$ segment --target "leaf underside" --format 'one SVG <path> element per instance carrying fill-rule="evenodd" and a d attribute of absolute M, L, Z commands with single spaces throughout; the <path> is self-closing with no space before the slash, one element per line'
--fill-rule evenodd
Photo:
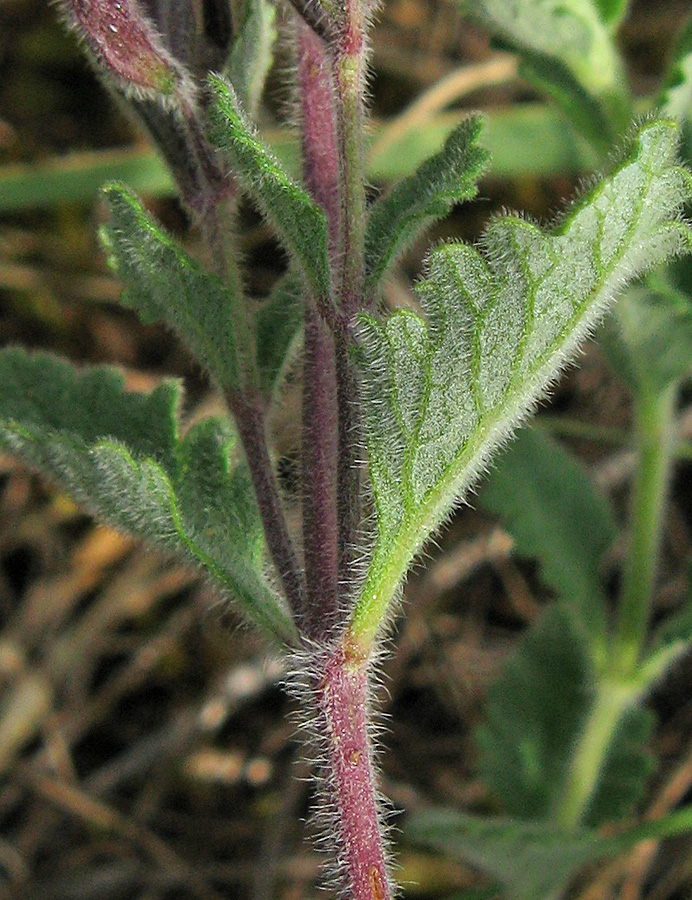
<path fill-rule="evenodd" d="M 79 371 L 66 361 L 43 353 L 30 354 L 16 347 L 0 352 L 0 445 L 63 485 L 77 500 L 113 526 L 149 540 L 201 566 L 223 591 L 232 595 L 247 617 L 280 640 L 292 640 L 294 631 L 288 615 L 264 576 L 264 538 L 245 464 L 237 462 L 234 433 L 228 420 L 208 419 L 190 429 L 183 441 L 178 438 L 176 416 L 180 390 L 176 382 L 166 382 L 149 394 L 125 392 L 123 375 L 111 367 L 98 367 Z"/>
<path fill-rule="evenodd" d="M 676 163 L 678 128 L 670 119 L 645 123 L 636 134 L 633 150 L 609 177 L 597 184 L 550 233 L 517 216 L 497 219 L 489 226 L 479 250 L 462 243 L 443 244 L 431 253 L 418 291 L 426 319 L 409 310 L 396 311 L 383 321 L 371 316 L 360 315 L 358 352 L 361 375 L 361 395 L 371 479 L 377 514 L 377 540 L 353 621 L 353 631 L 373 635 L 414 556 L 483 469 L 494 450 L 530 410 L 623 285 L 662 261 L 691 248 L 691 232 L 679 217 L 682 204 L 691 192 L 691 175 Z"/>

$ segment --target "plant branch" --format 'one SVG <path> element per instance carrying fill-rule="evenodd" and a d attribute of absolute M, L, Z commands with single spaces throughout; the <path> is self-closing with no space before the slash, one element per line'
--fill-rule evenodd
<path fill-rule="evenodd" d="M 554 819 L 558 825 L 568 828 L 576 828 L 580 823 L 588 807 L 601 774 L 605 760 L 624 713 L 637 700 L 637 690 L 631 684 L 605 676 L 598 684 L 593 705 L 574 749 L 567 771 L 564 790 L 559 808 L 554 812 Z"/>

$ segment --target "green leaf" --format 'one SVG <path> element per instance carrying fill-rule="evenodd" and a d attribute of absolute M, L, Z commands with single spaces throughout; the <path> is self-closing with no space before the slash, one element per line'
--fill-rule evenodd
<path fill-rule="evenodd" d="M 218 145 L 227 152 L 235 172 L 268 219 L 273 222 L 285 246 L 291 253 L 316 298 L 325 301 L 330 297 L 330 277 L 326 217 L 324 212 L 301 187 L 295 184 L 256 134 L 242 112 L 235 91 L 219 77 L 212 76 L 209 81 L 216 99 L 211 109 L 215 125 L 215 139 Z"/>
<path fill-rule="evenodd" d="M 595 0 L 596 6 L 600 14 L 601 20 L 613 30 L 626 16 L 629 4 L 629 0 Z"/>
<path fill-rule="evenodd" d="M 548 234 L 519 217 L 501 218 L 492 223 L 483 240 L 483 253 L 465 244 L 446 244 L 435 249 L 428 260 L 426 277 L 418 286 L 427 320 L 408 310 L 395 312 L 383 321 L 361 315 L 359 347 L 362 403 L 372 485 L 377 515 L 377 538 L 351 628 L 367 643 L 374 636 L 414 556 L 483 469 L 493 452 L 531 408 L 624 284 L 654 265 L 691 247 L 691 233 L 679 218 L 679 208 L 691 189 L 691 175 L 674 163 L 678 130 L 672 121 L 646 123 L 638 133 L 633 152 L 570 211 L 563 221 Z"/>
<path fill-rule="evenodd" d="M 658 102 L 658 106 L 664 114 L 678 119 L 683 125 L 683 137 L 684 157 L 688 163 L 692 162 L 692 17 L 689 17 L 679 34 L 678 40 Z"/>
<path fill-rule="evenodd" d="M 471 117 L 463 122 L 448 138 L 442 151 L 424 162 L 414 174 L 401 182 L 372 206 L 366 233 L 366 291 L 372 291 L 405 248 L 413 242 L 421 231 L 449 213 L 454 204 L 470 199 L 477 194 L 476 182 L 487 165 L 489 153 L 476 145 L 483 125 L 481 117 Z"/>
<path fill-rule="evenodd" d="M 537 73 L 544 89 L 553 82 L 549 93 L 556 96 L 570 116 L 575 111 L 575 124 L 589 125 L 582 113 L 583 101 L 568 83 L 579 84 L 584 95 L 590 96 L 604 108 L 603 121 L 611 138 L 619 133 L 631 114 L 622 62 L 608 27 L 602 16 L 603 10 L 592 0 L 493 0 L 460 0 L 461 6 L 482 23 L 495 35 L 508 43 L 522 54 L 528 71 Z M 565 79 L 564 72 L 569 73 L 569 79 Z M 589 128 L 590 134 L 598 135 Z"/>
<path fill-rule="evenodd" d="M 588 91 L 561 60 L 525 51 L 522 55 L 519 71 L 520 76 L 531 84 L 538 93 L 550 98 L 579 133 L 604 155 L 609 152 L 614 142 L 620 138 L 621 129 L 629 123 L 630 113 L 626 110 L 626 121 L 617 115 L 613 115 L 613 100 L 596 96 Z"/>
<path fill-rule="evenodd" d="M 608 837 L 587 829 L 565 830 L 548 823 L 477 817 L 451 810 L 433 809 L 417 815 L 408 825 L 406 830 L 412 841 L 434 848 L 473 865 L 503 885 L 509 900 L 544 900 L 562 890 L 585 866 L 627 851 L 643 840 L 661 838 L 689 832 L 692 828 L 692 809 L 687 807 L 658 821 L 632 827 Z"/>
<path fill-rule="evenodd" d="M 246 0 L 244 19 L 234 39 L 225 73 L 233 85 L 243 107 L 250 116 L 255 116 L 268 74 L 273 61 L 273 49 L 277 34 L 275 22 L 276 16 L 274 7 L 266 0 Z"/>
<path fill-rule="evenodd" d="M 507 453 L 503 455 L 480 491 L 478 502 L 480 506 L 500 516 L 515 540 L 517 554 L 539 559 L 543 579 L 577 612 L 593 642 L 605 639 L 606 601 L 599 572 L 603 557 L 616 538 L 617 530 L 612 509 L 608 499 L 596 489 L 587 472 L 574 456 L 540 427 L 523 430 Z"/>
<path fill-rule="evenodd" d="M 166 382 L 149 395 L 125 392 L 123 375 L 113 368 L 101 367 L 79 371 L 65 361 L 46 354 L 28 354 L 18 348 L 0 352 L 0 445 L 62 484 L 79 502 L 116 527 L 155 542 L 203 567 L 222 589 L 232 594 L 250 620 L 282 641 L 293 641 L 294 628 L 280 601 L 264 577 L 261 525 L 244 466 L 230 468 L 234 440 L 230 423 L 207 422 L 193 429 L 181 445 L 177 436 L 176 414 L 179 392 L 176 382 Z"/>
<path fill-rule="evenodd" d="M 304 303 L 302 281 L 295 273 L 289 272 L 277 284 L 269 298 L 262 305 L 257 312 L 255 320 L 255 329 L 257 340 L 258 367 L 263 394 L 269 401 L 274 396 L 286 370 L 301 344 L 304 312 Z"/>
<path fill-rule="evenodd" d="M 546 823 L 480 818 L 453 811 L 431 810 L 416 817 L 406 830 L 411 839 L 469 863 L 502 885 L 509 900 L 545 900 L 567 886 L 570 880 L 586 865 L 617 851 L 613 849 L 596 834 L 588 831 L 566 832 Z"/>
<path fill-rule="evenodd" d="M 502 802 L 508 814 L 524 818 L 547 818 L 563 789 L 573 745 L 593 700 L 595 672 L 584 638 L 564 609 L 557 605 L 551 607 L 526 634 L 518 649 L 504 665 L 500 676 L 489 689 L 483 724 L 477 731 L 476 738 L 479 749 L 479 776 Z"/>
<path fill-rule="evenodd" d="M 612 351 L 618 373 L 628 381 L 634 390 L 652 390 L 657 393 L 689 376 L 692 371 L 692 298 L 677 290 L 662 276 L 649 278 L 646 284 L 633 287 L 626 291 L 618 305 L 616 318 L 609 324 L 607 350 Z"/>
<path fill-rule="evenodd" d="M 102 228 L 101 235 L 110 257 L 111 266 L 126 286 L 121 302 L 135 309 L 144 322 L 165 322 L 173 329 L 212 376 L 227 390 L 238 389 L 239 379 L 233 317 L 233 301 L 226 288 L 218 278 L 202 269 L 149 216 L 137 198 L 122 186 L 111 184 L 104 189 L 110 212 L 110 221 Z"/>
<path fill-rule="evenodd" d="M 484 723 L 477 731 L 476 738 L 479 748 L 479 774 L 510 815 L 526 819 L 550 819 L 560 810 L 570 779 L 576 776 L 572 769 L 574 752 L 594 710 L 600 691 L 608 689 L 597 681 L 598 676 L 585 630 L 579 627 L 562 605 L 553 605 L 530 629 L 489 690 Z M 585 824 L 594 826 L 624 817 L 642 797 L 653 766 L 648 745 L 653 725 L 653 716 L 635 705 L 640 690 L 634 685 L 626 691 L 612 693 L 621 697 L 609 746 L 605 746 L 594 789 L 580 818 Z"/>

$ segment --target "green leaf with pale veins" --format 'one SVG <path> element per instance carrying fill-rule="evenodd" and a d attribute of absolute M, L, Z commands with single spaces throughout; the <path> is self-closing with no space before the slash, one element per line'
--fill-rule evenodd
<path fill-rule="evenodd" d="M 193 260 L 160 227 L 147 213 L 138 199 L 124 187 L 113 183 L 104 189 L 110 212 L 110 220 L 101 230 L 102 239 L 110 257 L 111 266 L 125 284 L 122 303 L 133 308 L 144 322 L 163 322 L 173 329 L 207 371 L 227 390 L 237 390 L 239 382 L 236 343 L 233 315 L 234 302 L 223 283 Z"/>
<path fill-rule="evenodd" d="M 277 37 L 275 7 L 267 0 L 246 0 L 243 20 L 234 39 L 225 73 L 233 85 L 244 108 L 251 117 L 255 115 L 273 59 L 273 48 Z"/>
<path fill-rule="evenodd" d="M 315 297 L 326 302 L 330 296 L 330 279 L 327 226 L 325 213 L 303 188 L 294 183 L 277 160 L 263 143 L 245 117 L 233 88 L 217 76 L 212 76 L 209 81 L 216 98 L 211 110 L 214 121 L 214 140 L 229 156 L 233 170 L 269 221 L 273 222 L 285 247 L 291 254 Z"/>
<path fill-rule="evenodd" d="M 370 473 L 377 516 L 377 537 L 369 567 L 354 613 L 353 632 L 367 642 L 373 638 L 414 556 L 485 467 L 494 450 L 530 410 L 623 285 L 655 265 L 692 247 L 692 234 L 680 218 L 680 206 L 692 191 L 692 176 L 676 164 L 677 126 L 669 119 L 646 123 L 638 132 L 630 155 L 575 206 L 559 225 L 547 233 L 519 217 L 495 219 L 484 236 L 482 251 L 461 243 L 441 245 L 429 255 L 426 278 L 417 287 L 427 319 L 407 310 L 392 313 L 384 321 L 363 314 L 359 321 L 361 396 Z"/>
<path fill-rule="evenodd" d="M 442 151 L 424 162 L 414 174 L 401 182 L 372 206 L 366 233 L 366 291 L 373 290 L 396 260 L 424 229 L 450 213 L 454 204 L 470 199 L 477 194 L 476 182 L 488 164 L 489 154 L 477 144 L 482 127 L 482 118 L 473 116 L 463 122 L 448 138 Z"/>
<path fill-rule="evenodd" d="M 182 443 L 178 439 L 176 416 L 180 389 L 175 382 L 166 382 L 149 394 L 125 392 L 123 375 L 109 366 L 79 371 L 66 361 L 43 353 L 29 354 L 19 348 L 0 351 L 0 445 L 63 485 L 79 502 L 115 527 L 155 542 L 202 567 L 221 588 L 233 596 L 249 619 L 281 640 L 292 641 L 295 630 L 279 598 L 270 587 L 264 575 L 262 530 L 254 498 L 244 465 L 231 466 L 234 438 L 230 422 L 209 421 L 193 428 Z"/>
<path fill-rule="evenodd" d="M 575 612 L 583 622 L 592 641 L 604 641 L 607 603 L 599 573 L 604 556 L 618 536 L 613 511 L 608 499 L 597 490 L 583 465 L 565 448 L 540 427 L 523 430 L 506 453 L 502 456 L 481 489 L 478 500 L 479 506 L 499 516 L 515 540 L 517 554 L 538 558 L 543 578 Z"/>

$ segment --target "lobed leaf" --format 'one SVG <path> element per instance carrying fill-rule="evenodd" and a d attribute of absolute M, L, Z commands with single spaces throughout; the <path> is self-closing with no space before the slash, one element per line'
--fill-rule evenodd
<path fill-rule="evenodd" d="M 483 123 L 481 117 L 469 117 L 447 138 L 443 150 L 424 162 L 415 173 L 402 181 L 371 207 L 366 234 L 366 291 L 372 291 L 401 254 L 425 228 L 447 215 L 455 204 L 473 198 L 477 192 L 476 181 L 487 166 L 489 154 L 477 144 Z"/>
<path fill-rule="evenodd" d="M 155 542 L 203 567 L 221 588 L 232 593 L 249 619 L 281 640 L 293 640 L 294 628 L 281 602 L 264 578 L 261 523 L 244 465 L 231 468 L 230 456 L 234 440 L 229 422 L 208 421 L 192 429 L 181 445 L 177 435 L 176 414 L 180 390 L 175 382 L 166 382 L 148 395 L 124 391 L 124 376 L 113 368 L 101 367 L 79 371 L 67 362 L 43 353 L 29 354 L 19 348 L 0 351 L 0 445 L 62 484 L 79 502 L 116 527 Z"/>
<path fill-rule="evenodd" d="M 110 221 L 101 229 L 101 237 L 110 257 L 111 266 L 124 283 L 125 289 L 121 299 L 124 304 L 135 309 L 144 322 L 164 322 L 174 330 L 199 361 L 225 390 L 238 389 L 239 378 L 233 310 L 234 303 L 223 283 L 190 258 L 158 225 L 146 212 L 138 199 L 123 186 L 112 184 L 104 189 L 110 212 Z"/>
<path fill-rule="evenodd" d="M 592 642 L 604 638 L 607 605 L 599 572 L 604 555 L 614 542 L 617 532 L 613 511 L 608 499 L 596 489 L 585 468 L 560 444 L 541 428 L 524 429 L 500 460 L 481 489 L 478 500 L 480 506 L 500 516 L 515 540 L 517 554 L 538 558 L 543 578 L 576 613 L 583 622 Z"/>
<path fill-rule="evenodd" d="M 496 220 L 485 233 L 483 253 L 463 243 L 440 245 L 429 257 L 426 276 L 418 288 L 427 320 L 410 311 L 398 311 L 383 320 L 361 315 L 359 346 L 362 409 L 377 520 L 377 536 L 369 568 L 354 613 L 353 631 L 368 640 L 374 635 L 414 556 L 486 465 L 492 453 L 530 409 L 624 284 L 666 259 L 691 248 L 691 232 L 679 217 L 680 207 L 692 189 L 690 175 L 675 162 L 678 127 L 670 120 L 645 123 L 638 132 L 632 154 L 573 208 L 561 224 L 547 234 L 523 219 L 511 217 Z"/>
<path fill-rule="evenodd" d="M 209 81 L 216 99 L 211 109 L 215 123 L 215 140 L 230 158 L 234 171 L 269 220 L 274 223 L 285 246 L 290 252 L 315 296 L 323 301 L 330 297 L 330 277 L 327 228 L 325 213 L 307 192 L 293 182 L 277 160 L 261 141 L 244 115 L 235 92 L 222 78 L 212 76 Z"/>

